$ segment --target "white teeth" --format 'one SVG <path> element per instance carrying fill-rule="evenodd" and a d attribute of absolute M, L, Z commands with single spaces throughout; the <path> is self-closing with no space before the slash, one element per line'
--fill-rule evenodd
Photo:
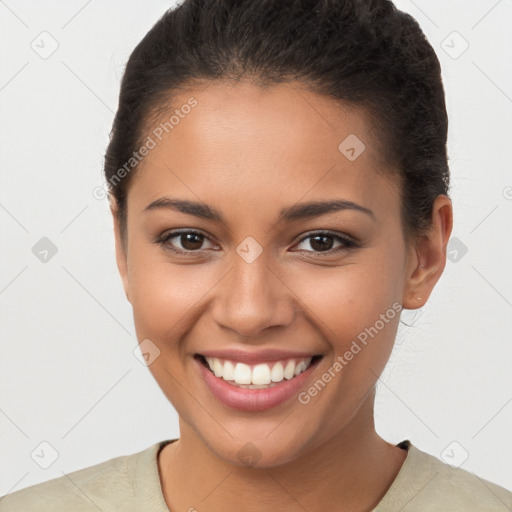
<path fill-rule="evenodd" d="M 284 370 L 283 365 L 281 362 L 277 362 L 272 368 L 271 373 L 271 378 L 272 382 L 280 382 L 283 380 L 284 376 Z"/>
<path fill-rule="evenodd" d="M 223 375 L 223 366 L 220 360 L 214 358 L 213 365 L 213 370 L 216 377 L 222 377 Z"/>
<path fill-rule="evenodd" d="M 295 365 L 294 361 L 289 361 L 284 370 L 284 379 L 285 377 L 288 381 L 289 380 L 294 377 Z"/>
<path fill-rule="evenodd" d="M 296 367 L 294 372 L 295 376 L 296 376 L 303 372 L 306 368 L 306 363 L 305 361 L 301 361 Z"/>
<path fill-rule="evenodd" d="M 252 383 L 258 385 L 265 385 L 270 384 L 271 380 L 271 371 L 268 364 L 258 364 L 253 368 L 252 373 Z"/>
<path fill-rule="evenodd" d="M 237 363 L 234 372 L 234 379 L 235 383 L 240 384 L 251 384 L 251 367 L 243 363 Z"/>
<path fill-rule="evenodd" d="M 226 380 L 234 380 L 235 369 L 235 365 L 230 361 L 225 361 L 224 365 L 223 370 L 222 378 Z"/>
<path fill-rule="evenodd" d="M 258 364 L 252 367 L 244 363 L 218 359 L 213 357 L 207 357 L 206 360 L 210 368 L 216 377 L 222 378 L 227 381 L 231 381 L 239 385 L 253 387 L 267 387 L 284 380 L 289 380 L 305 371 L 310 365 L 312 359 L 311 357 L 304 359 L 279 361 L 271 365 L 264 363 Z"/>

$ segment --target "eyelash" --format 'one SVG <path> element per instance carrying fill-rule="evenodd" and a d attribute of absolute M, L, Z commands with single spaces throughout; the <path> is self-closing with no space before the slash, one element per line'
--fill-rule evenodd
<path fill-rule="evenodd" d="M 358 244 L 354 240 L 329 231 L 320 231 L 318 232 L 311 233 L 299 240 L 298 244 L 299 244 L 308 239 L 320 236 L 328 236 L 344 244 L 339 247 L 334 249 L 330 249 L 326 251 L 305 251 L 311 254 L 311 252 L 320 257 L 327 256 L 342 252 L 346 252 L 353 248 L 357 248 Z M 194 234 L 203 237 L 207 240 L 210 240 L 208 236 L 198 231 L 192 230 L 179 230 L 177 231 L 172 231 L 158 237 L 155 242 L 166 250 L 179 255 L 199 253 L 202 251 L 182 250 L 176 249 L 170 245 L 169 241 L 172 239 L 184 234 Z"/>

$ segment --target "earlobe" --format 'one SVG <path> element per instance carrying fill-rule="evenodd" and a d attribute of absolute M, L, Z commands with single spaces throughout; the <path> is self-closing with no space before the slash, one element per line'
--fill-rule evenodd
<path fill-rule="evenodd" d="M 427 286 L 429 278 L 432 274 L 432 270 L 436 270 L 436 268 L 428 267 L 424 264 L 418 264 L 409 277 L 403 302 L 403 309 L 412 309 L 410 310 L 421 308 L 426 302 L 435 283 L 431 286 Z"/>
<path fill-rule="evenodd" d="M 427 233 L 419 237 L 416 243 L 414 256 L 411 260 L 411 265 L 404 292 L 403 305 L 404 309 L 418 309 L 424 305 L 443 272 L 446 264 L 447 245 L 450 237 L 453 225 L 453 215 L 451 199 L 444 195 L 439 195 L 436 199 L 433 206 L 431 227 Z"/>
<path fill-rule="evenodd" d="M 115 240 L 115 246 L 116 262 L 123 285 L 126 297 L 129 302 L 131 302 L 129 290 L 128 268 L 127 259 L 127 255 L 124 247 L 122 241 L 119 218 L 117 207 L 114 199 L 112 199 L 110 208 L 113 218 L 113 225 Z"/>

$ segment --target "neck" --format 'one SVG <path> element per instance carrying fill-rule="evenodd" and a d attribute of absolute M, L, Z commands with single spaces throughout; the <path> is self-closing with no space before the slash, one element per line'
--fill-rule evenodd
<path fill-rule="evenodd" d="M 347 426 L 316 449 L 289 463 L 271 468 L 251 468 L 235 466 L 215 456 L 187 424 L 180 425 L 180 439 L 166 446 L 159 455 L 159 467 L 164 497 L 171 511 L 184 510 L 235 512 L 242 508 L 248 512 L 270 509 L 286 512 L 325 510 L 361 511 L 374 509 L 384 495 L 396 476 L 406 457 L 406 452 L 384 441 L 375 432 L 373 416 L 373 405 L 374 393 L 370 394 Z"/>

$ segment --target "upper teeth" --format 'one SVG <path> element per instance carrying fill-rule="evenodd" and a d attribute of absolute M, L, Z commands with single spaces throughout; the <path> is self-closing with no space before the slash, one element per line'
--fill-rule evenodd
<path fill-rule="evenodd" d="M 233 381 L 238 384 L 268 385 L 272 382 L 280 382 L 284 379 L 289 380 L 303 372 L 309 367 L 312 357 L 297 360 L 293 359 L 271 363 L 272 367 L 268 363 L 263 363 L 252 366 L 239 362 L 235 362 L 228 360 L 223 360 L 212 357 L 206 357 L 206 361 L 216 377 L 222 378 L 228 381 Z"/>

